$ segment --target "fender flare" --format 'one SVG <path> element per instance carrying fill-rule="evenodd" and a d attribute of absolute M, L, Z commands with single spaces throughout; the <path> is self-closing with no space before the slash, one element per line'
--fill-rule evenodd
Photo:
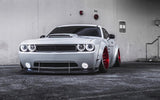
<path fill-rule="evenodd" d="M 115 64 L 117 55 L 118 55 L 118 51 L 120 48 L 116 45 L 115 47 L 113 59 L 111 66 L 113 66 Z"/>
<path fill-rule="evenodd" d="M 107 47 L 108 49 L 108 45 L 104 42 L 101 42 L 99 48 L 97 59 L 99 60 L 98 64 L 98 68 L 101 63 L 102 59 L 103 55 L 102 57 L 104 50 L 104 48 Z M 110 68 L 110 64 L 109 62 L 109 66 Z"/>

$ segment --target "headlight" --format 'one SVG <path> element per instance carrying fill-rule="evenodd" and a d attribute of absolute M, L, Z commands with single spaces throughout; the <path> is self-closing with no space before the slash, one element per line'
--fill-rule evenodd
<path fill-rule="evenodd" d="M 85 45 L 83 44 L 78 44 L 77 47 L 78 51 L 82 51 L 81 52 L 85 50 Z"/>
<path fill-rule="evenodd" d="M 28 50 L 27 47 L 27 45 L 20 45 L 20 51 L 25 52 Z"/>
<path fill-rule="evenodd" d="M 36 49 L 36 45 L 34 44 L 30 44 L 29 46 L 28 44 L 28 49 L 30 52 L 34 52 Z"/>
<path fill-rule="evenodd" d="M 87 44 L 86 46 L 86 50 L 89 51 L 93 51 L 95 47 L 93 44 Z"/>

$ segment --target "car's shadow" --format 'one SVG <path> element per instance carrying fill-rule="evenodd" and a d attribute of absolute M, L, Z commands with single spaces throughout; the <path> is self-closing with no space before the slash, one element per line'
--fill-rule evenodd
<path fill-rule="evenodd" d="M 101 74 L 99 72 L 91 73 L 44 73 L 38 72 L 40 73 L 36 73 L 28 72 L 30 73 L 26 72 L 21 71 L 17 72 L 22 75 L 62 75 L 66 76 L 69 75 L 67 76 L 72 75 L 96 75 Z"/>

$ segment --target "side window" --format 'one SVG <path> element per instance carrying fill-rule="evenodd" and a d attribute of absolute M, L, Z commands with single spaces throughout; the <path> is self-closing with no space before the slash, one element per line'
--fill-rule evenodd
<path fill-rule="evenodd" d="M 107 31 L 103 28 L 102 27 L 104 38 L 107 39 L 109 35 Z"/>

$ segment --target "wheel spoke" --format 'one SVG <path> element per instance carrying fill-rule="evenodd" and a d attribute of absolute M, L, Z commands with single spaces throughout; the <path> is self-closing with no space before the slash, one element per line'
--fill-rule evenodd
<path fill-rule="evenodd" d="M 105 68 L 108 69 L 109 65 L 109 57 L 107 48 L 105 48 L 103 54 L 103 63 Z"/>

